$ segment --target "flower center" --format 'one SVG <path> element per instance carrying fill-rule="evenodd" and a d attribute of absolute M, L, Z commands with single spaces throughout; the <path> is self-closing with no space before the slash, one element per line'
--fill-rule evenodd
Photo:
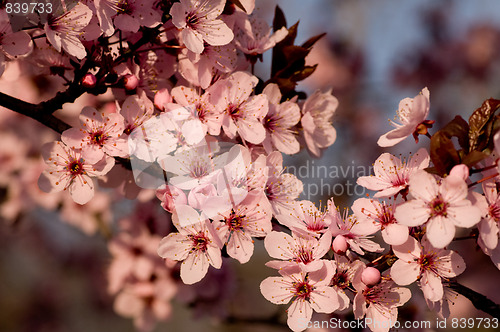
<path fill-rule="evenodd" d="M 313 261 L 313 255 L 311 250 L 307 248 L 301 247 L 298 249 L 295 255 L 295 262 L 299 263 L 301 262 L 305 264 L 309 264 L 308 263 Z"/>
<path fill-rule="evenodd" d="M 243 228 L 242 226 L 244 218 L 244 216 L 238 215 L 235 214 L 234 211 L 232 211 L 230 216 L 225 220 L 228 227 L 230 231 L 238 230 Z"/>
<path fill-rule="evenodd" d="M 397 223 L 394 217 L 393 212 L 389 207 L 384 204 L 383 206 L 382 204 L 382 209 L 379 214 L 378 217 L 377 221 L 381 224 L 383 230 L 387 225 L 394 223 Z"/>
<path fill-rule="evenodd" d="M 197 15 L 193 12 L 192 12 L 188 14 L 186 18 L 186 23 L 189 28 L 193 28 L 199 23 L 199 19 Z"/>
<path fill-rule="evenodd" d="M 309 300 L 310 296 L 310 295 L 314 289 L 314 287 L 310 285 L 307 281 L 303 281 L 301 282 L 295 282 L 294 281 L 293 286 L 295 289 L 295 296 L 302 299 L 307 300 Z"/>
<path fill-rule="evenodd" d="M 99 132 L 95 132 L 91 133 L 90 138 L 90 139 L 93 144 L 100 145 L 102 146 L 107 138 L 102 131 L 97 131 Z"/>
<path fill-rule="evenodd" d="M 347 271 L 340 271 L 336 273 L 332 279 L 331 284 L 331 286 L 337 286 L 342 289 L 344 289 L 348 287 L 349 285 L 349 280 L 348 276 Z"/>
<path fill-rule="evenodd" d="M 429 207 L 431 210 L 431 216 L 433 217 L 438 216 L 442 216 L 446 217 L 447 215 L 447 203 L 440 197 L 442 196 L 437 196 L 434 200 L 430 202 Z"/>
<path fill-rule="evenodd" d="M 239 106 L 232 103 L 228 105 L 227 110 L 228 113 L 232 119 L 236 120 L 236 119 L 240 118 L 241 114 L 241 112 Z"/>
<path fill-rule="evenodd" d="M 81 160 L 73 160 L 68 164 L 67 169 L 73 177 L 84 173 L 83 166 L 83 162 L 82 164 Z"/>
<path fill-rule="evenodd" d="M 489 212 L 490 216 L 497 222 L 500 221 L 500 206 L 497 205 L 497 204 L 493 204 L 489 206 Z"/>
<path fill-rule="evenodd" d="M 200 251 L 205 252 L 207 249 L 209 241 L 203 232 L 193 235 L 189 235 L 190 240 L 191 238 L 192 244 L 192 250 L 195 251 Z"/>
<path fill-rule="evenodd" d="M 206 164 L 198 160 L 196 161 L 194 161 L 191 167 L 190 171 L 190 175 L 191 177 L 196 179 L 200 179 L 209 174 Z"/>

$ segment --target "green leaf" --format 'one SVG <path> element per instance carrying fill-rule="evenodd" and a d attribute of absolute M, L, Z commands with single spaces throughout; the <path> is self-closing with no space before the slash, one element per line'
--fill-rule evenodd
<path fill-rule="evenodd" d="M 492 126 L 488 127 L 488 123 L 494 120 L 493 116 L 496 111 L 500 106 L 500 100 L 491 98 L 485 101 L 484 101 L 480 108 L 476 109 L 469 119 L 469 131 L 468 135 L 469 139 L 469 151 L 476 150 L 482 150 L 486 148 L 490 145 L 491 132 Z"/>

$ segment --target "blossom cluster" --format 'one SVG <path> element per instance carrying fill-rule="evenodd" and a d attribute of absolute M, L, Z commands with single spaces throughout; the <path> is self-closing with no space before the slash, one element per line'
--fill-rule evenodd
<path fill-rule="evenodd" d="M 454 280 L 467 269 L 463 257 L 447 247 L 465 231 L 500 270 L 500 197 L 497 159 L 500 148 L 500 133 L 493 133 L 496 110 L 500 108 L 500 102 L 490 99 L 467 122 L 459 117 L 433 135 L 429 132 L 435 122 L 430 119 L 430 89 L 424 88 L 416 97 L 402 99 L 397 112 L 400 122 L 390 121 L 396 128 L 381 136 L 377 145 L 388 148 L 412 136 L 418 143 L 420 134 L 431 138 L 430 148 L 421 148 L 405 160 L 385 152 L 374 161 L 374 175 L 359 177 L 357 183 L 375 194 L 355 200 L 351 206 L 342 210 L 331 196 L 324 207 L 299 198 L 304 188 L 301 179 L 285 171 L 283 155 L 294 155 L 306 149 L 312 157 L 319 157 L 338 137 L 331 120 L 340 104 L 331 91 L 306 94 L 295 90 L 297 83 L 311 74 L 316 67 L 304 66 L 304 58 L 318 38 L 314 37 L 301 46 L 293 45 L 297 26 L 287 27 L 277 10 L 273 27 L 254 13 L 255 0 L 191 0 L 169 1 L 145 0 L 88 0 L 54 10 L 45 23 L 16 30 L 5 10 L 0 8 L 0 73 L 13 64 L 62 79 L 67 89 L 45 103 L 30 116 L 60 131 L 60 139 L 48 136 L 40 150 L 44 165 L 34 163 L 32 174 L 23 174 L 23 187 L 35 184 L 53 199 L 44 203 L 53 210 L 60 206 L 63 216 L 89 234 L 100 231 L 107 236 L 111 261 L 108 268 L 108 292 L 115 297 L 114 308 L 119 315 L 132 318 L 138 331 L 151 331 L 157 322 L 170 318 L 174 298 L 204 313 L 231 293 L 231 259 L 245 265 L 251 261 L 257 241 L 262 241 L 271 260 L 265 264 L 279 275 L 266 277 L 259 285 L 263 298 L 274 304 L 288 304 L 287 323 L 292 331 L 304 330 L 304 321 L 310 321 L 314 312 L 327 314 L 353 312 L 355 319 L 370 318 L 372 331 L 387 331 L 398 318 L 398 309 L 411 299 L 410 284 L 418 285 L 430 309 L 447 318 Z M 28 147 L 5 144 L 0 153 L 2 168 L 13 174 L 23 169 L 19 153 L 28 154 Z M 136 210 L 113 225 L 109 207 L 119 198 L 138 199 Z M 254 66 L 266 51 L 274 49 L 272 77 L 266 81 L 254 74 Z M 71 126 L 51 114 L 70 101 L 78 106 Z M 29 210 L 18 199 L 15 206 L 2 206 L 2 216 Z M 95 98 L 80 105 L 76 100 L 80 95 Z M 222 290 L 214 296 L 207 288 Z M 450 139 L 457 136 L 460 149 Z M 0 186 L 10 180 L 0 176 Z M 12 136 L 1 134 L 8 144 Z"/>

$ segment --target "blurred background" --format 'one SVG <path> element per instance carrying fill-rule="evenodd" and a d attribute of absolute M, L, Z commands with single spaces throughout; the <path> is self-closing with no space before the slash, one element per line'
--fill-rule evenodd
<path fill-rule="evenodd" d="M 307 60 L 309 65 L 319 64 L 317 72 L 300 84 L 299 89 L 309 94 L 318 89 L 331 91 L 341 102 L 333 120 L 338 140 L 318 159 L 312 159 L 306 152 L 284 159 L 295 171 L 304 165 L 310 172 L 300 177 L 306 188 L 302 197 L 320 204 L 332 196 L 341 208 L 350 206 L 353 200 L 370 193 L 355 185 L 356 177 L 369 174 L 370 166 L 382 152 L 407 155 L 430 142 L 424 136 L 417 145 L 410 137 L 394 148 L 381 150 L 376 143 L 378 137 L 391 129 L 387 119 L 394 117 L 400 99 L 417 95 L 426 86 L 430 91 L 431 108 L 429 119 L 436 120 L 433 130 L 442 126 L 458 114 L 466 119 L 487 97 L 500 98 L 500 3 L 495 0 L 458 1 L 412 0 L 403 1 L 389 0 L 368 1 L 288 0 L 257 1 L 257 13 L 271 23 L 276 4 L 282 8 L 289 26 L 300 20 L 297 44 L 323 32 L 328 34 L 317 43 Z M 36 188 L 36 179 L 43 166 L 37 153 L 41 144 L 57 138 L 53 133 L 7 110 L 0 109 L 0 260 L 0 331 L 38 332 L 81 331 L 135 331 L 132 322 L 113 313 L 113 298 L 107 292 L 106 272 L 111 260 L 103 234 L 136 209 L 133 201 L 119 204 L 104 194 L 93 206 L 80 211 L 78 206 L 53 202 Z M 206 289 L 191 301 L 174 300 L 170 321 L 158 325 L 155 331 L 287 331 L 285 306 L 276 306 L 263 299 L 259 289 L 260 281 L 275 273 L 263 265 L 269 259 L 261 241 L 256 241 L 256 252 L 249 263 L 242 265 L 233 260 L 224 263 L 224 270 L 199 287 Z M 470 239 L 450 247 L 464 257 L 468 268 L 458 281 L 500 304 L 498 285 L 500 273 Z M 0 79 L 0 91 L 31 101 L 47 99 L 55 93 L 44 79 L 29 80 L 22 68 L 11 66 Z M 412 287 L 413 299 L 399 312 L 402 320 L 436 320 L 427 308 L 418 288 Z M 474 308 L 469 301 L 459 295 L 452 310 L 452 317 L 488 317 Z M 270 56 L 269 52 L 256 67 L 257 76 L 269 77 Z M 31 159 L 15 160 L 7 158 L 13 147 L 26 153 Z M 66 112 L 79 111 L 89 97 L 81 97 L 75 105 L 65 105 Z M 321 165 L 329 168 L 329 178 L 313 173 Z M 96 219 L 102 231 L 95 235 Z M 112 205 L 111 214 L 103 212 Z M 23 84 L 31 89 L 19 89 Z M 90 213 L 92 219 L 84 223 Z M 8 166 L 17 171 L 10 173 Z"/>

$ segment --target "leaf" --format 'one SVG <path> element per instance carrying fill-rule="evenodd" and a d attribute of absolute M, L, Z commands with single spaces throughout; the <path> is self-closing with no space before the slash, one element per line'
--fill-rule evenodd
<path fill-rule="evenodd" d="M 431 139 L 430 150 L 430 156 L 436 172 L 442 176 L 449 173 L 452 167 L 461 163 L 460 153 L 457 151 L 451 138 L 453 137 L 457 137 L 460 145 L 464 151 L 468 151 L 468 130 L 469 130 L 467 122 L 461 116 L 457 116 L 440 130 L 433 135 Z"/>
<path fill-rule="evenodd" d="M 276 31 L 282 28 L 287 26 L 286 20 L 283 12 L 279 6 L 276 6 L 275 11 L 275 13 L 273 21 L 273 31 Z"/>
<path fill-rule="evenodd" d="M 320 39 L 326 35 L 326 33 L 322 33 L 322 34 L 317 35 L 310 38 L 305 42 L 302 45 L 302 47 L 307 49 L 311 49 L 314 44 Z"/>
<path fill-rule="evenodd" d="M 228 0 L 236 6 L 243 10 L 246 14 L 247 13 L 246 10 L 239 0 Z"/>
<path fill-rule="evenodd" d="M 487 128 L 487 124 L 493 119 L 493 115 L 500 106 L 500 100 L 491 98 L 485 101 L 484 101 L 480 108 L 476 109 L 469 119 L 469 131 L 468 135 L 469 139 L 469 151 L 476 150 L 481 150 L 487 147 L 489 142 L 488 138 L 491 136 L 491 132 L 486 135 L 482 137 L 482 136 Z M 486 144 L 480 144 L 481 139 L 486 140 Z"/>
<path fill-rule="evenodd" d="M 467 155 L 462 159 L 461 163 L 467 165 L 469 168 L 472 167 L 484 159 L 488 156 L 488 154 L 480 151 L 473 150 Z"/>

